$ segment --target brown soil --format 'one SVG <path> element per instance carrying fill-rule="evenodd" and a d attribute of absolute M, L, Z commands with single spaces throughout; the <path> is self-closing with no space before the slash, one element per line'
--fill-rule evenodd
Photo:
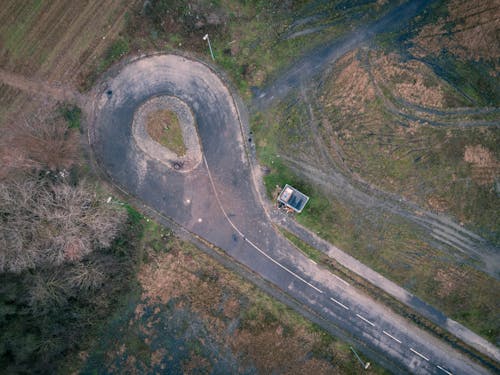
<path fill-rule="evenodd" d="M 66 86 L 60 85 L 56 85 L 50 82 L 35 78 L 30 78 L 4 70 L 0 68 L 0 82 L 1 82 L 10 86 L 18 89 L 28 94 L 37 96 L 41 98 L 54 100 L 64 102 L 71 102 L 76 103 L 80 106 L 84 106 L 86 102 L 85 97 L 76 90 Z"/>
<path fill-rule="evenodd" d="M 282 327 L 278 326 L 273 329 L 269 329 L 258 334 L 254 334 L 247 330 L 238 331 L 231 339 L 232 346 L 242 352 L 246 353 L 250 360 L 257 364 L 258 372 L 264 374 L 275 373 L 278 369 L 280 373 L 291 374 L 328 374 L 332 373 L 332 368 L 327 362 L 313 358 L 304 362 L 304 352 L 312 351 L 312 345 L 315 339 L 305 332 L 299 332 L 300 339 L 293 334 L 287 337 L 282 334 Z"/>
<path fill-rule="evenodd" d="M 82 98 L 76 91 L 76 87 L 82 83 L 89 71 L 93 70 L 99 58 L 121 31 L 124 25 L 125 14 L 137 4 L 136 0 L 131 2 L 109 0 L 101 1 L 70 2 L 63 0 L 56 0 L 49 2 L 42 2 L 38 7 L 36 2 L 28 0 L 8 0 L 3 2 L 0 12 L 0 81 L 25 91 L 12 95 L 8 86 L 0 86 L 0 98 L 8 94 L 9 99 L 2 111 L 0 121 L 36 110 L 39 105 L 38 101 L 33 104 L 32 97 L 43 98 L 49 97 L 58 101 L 70 101 L 83 107 Z"/>
<path fill-rule="evenodd" d="M 493 147 L 497 134 L 494 128 L 474 129 L 455 126 L 469 115 L 450 116 L 450 128 L 437 127 L 425 122 L 435 119 L 432 109 L 439 108 L 445 112 L 453 105 L 456 91 L 425 65 L 415 60 L 404 61 L 398 54 L 389 54 L 379 51 L 359 50 L 347 54 L 333 66 L 331 76 L 324 82 L 324 90 L 320 92 L 318 116 L 321 122 L 321 136 L 315 147 L 325 147 L 334 160 L 338 160 L 337 155 L 342 155 L 342 167 L 355 179 L 361 179 L 387 191 L 398 194 L 432 211 L 450 214 L 460 222 L 480 225 L 494 231 L 493 206 L 494 192 L 492 184 L 500 177 L 499 162 Z M 489 145 L 483 149 L 472 144 L 466 148 L 468 138 L 478 139 L 479 144 Z M 490 187 L 487 198 L 482 194 L 486 191 L 476 185 Z M 416 106 L 407 105 L 399 100 L 410 102 Z M 419 107 L 427 108 L 420 112 Z M 471 179 L 476 183 L 470 186 Z M 418 120 L 409 117 L 414 115 Z"/>
<path fill-rule="evenodd" d="M 444 212 L 449 208 L 449 204 L 448 201 L 442 198 L 434 196 L 430 196 L 427 200 L 427 203 L 430 208 L 435 211 L 440 212 Z"/>
<path fill-rule="evenodd" d="M 391 94 L 413 103 L 421 106 L 442 108 L 444 105 L 444 94 L 443 87 L 436 82 L 432 85 L 429 77 L 434 77 L 434 75 L 426 65 L 418 61 L 412 60 L 405 62 L 401 62 L 399 57 L 395 54 L 382 54 L 374 58 L 372 65 L 373 69 L 372 73 L 377 82 L 391 89 Z"/>
<path fill-rule="evenodd" d="M 373 86 L 370 82 L 369 76 L 365 69 L 361 67 L 360 62 L 355 57 L 355 51 L 349 53 L 339 60 L 338 65 L 343 66 L 343 68 L 332 83 L 323 98 L 326 108 L 334 106 L 339 106 L 342 112 L 358 111 L 363 113 L 366 109 L 366 104 L 375 98 L 375 91 Z"/>
<path fill-rule="evenodd" d="M 8 0 L 0 10 L 0 34 L 4 35 L 5 41 L 4 48 L 0 48 L 0 65 L 8 70 L 30 76 L 36 75 L 54 81 L 76 84 L 80 72 L 91 65 L 102 53 L 121 30 L 123 26 L 125 14 L 136 2 L 120 2 L 112 0 L 79 2 L 70 2 L 59 0 L 44 3 L 39 7 L 35 6 L 31 0 Z"/>
<path fill-rule="evenodd" d="M 487 185 L 493 183 L 500 175 L 500 164 L 491 151 L 480 145 L 469 145 L 465 147 L 464 156 L 464 160 L 472 165 L 472 178 L 480 185 Z"/>
<path fill-rule="evenodd" d="M 498 31 L 500 27 L 500 3 L 496 0 L 451 0 L 448 5 L 449 15 L 446 19 L 440 18 L 437 22 L 424 26 L 413 42 L 418 46 L 412 50 L 416 55 L 439 54 L 444 49 L 465 60 L 477 60 L 484 59 L 493 61 L 499 70 L 498 60 L 500 56 L 500 44 L 498 40 Z M 449 33 L 446 28 L 448 24 L 454 25 Z"/>
<path fill-rule="evenodd" d="M 451 295 L 455 295 L 455 297 L 462 295 L 461 290 L 464 286 L 471 278 L 466 271 L 456 267 L 451 267 L 447 269 L 442 269 L 438 270 L 436 274 L 435 279 L 438 283 L 437 295 L 442 298 L 447 297 Z"/>

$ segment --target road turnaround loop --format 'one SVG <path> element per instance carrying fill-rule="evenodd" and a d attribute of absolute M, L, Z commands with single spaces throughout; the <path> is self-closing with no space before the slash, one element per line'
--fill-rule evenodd
<path fill-rule="evenodd" d="M 324 327 L 334 333 L 332 326 L 340 328 L 357 342 L 363 341 L 365 353 L 371 353 L 372 359 L 387 363 L 386 358 L 398 369 L 419 373 L 435 373 L 439 366 L 454 371 L 460 369 L 467 373 L 485 373 L 482 368 L 465 360 L 464 356 L 439 340 L 424 332 L 385 307 L 336 278 L 328 271 L 313 263 L 274 230 L 255 192 L 250 164 L 247 157 L 237 104 L 224 82 L 206 64 L 177 55 L 154 55 L 137 59 L 108 75 L 95 95 L 94 114 L 89 131 L 89 139 L 98 164 L 119 188 L 136 197 L 157 212 L 168 217 L 186 229 L 216 246 L 328 322 Z M 198 163 L 184 173 L 180 173 L 169 165 L 170 159 L 163 160 L 137 142 L 134 125 L 141 107 L 149 101 L 155 105 L 154 98 L 173 98 L 188 107 L 199 137 L 200 153 L 203 163 Z M 394 345 L 396 336 L 404 340 L 404 345 Z M 390 336 L 379 327 L 387 329 Z M 424 353 L 432 353 L 431 359 Z"/>

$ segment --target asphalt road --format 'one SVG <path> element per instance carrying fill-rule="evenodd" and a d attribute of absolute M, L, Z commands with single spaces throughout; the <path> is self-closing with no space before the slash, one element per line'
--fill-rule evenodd
<path fill-rule="evenodd" d="M 254 190 L 254 181 L 244 145 L 246 141 L 233 97 L 218 76 L 202 63 L 171 55 L 157 55 L 135 60 L 108 78 L 101 91 L 97 93 L 91 126 L 90 139 L 97 161 L 116 185 L 142 200 L 145 205 L 171 218 L 182 226 L 217 246 L 329 322 L 347 332 L 354 342 L 362 342 L 378 359 L 391 364 L 391 370 L 396 373 L 407 372 L 421 374 L 484 374 L 489 372 L 443 342 L 430 335 L 310 261 L 275 231 Z M 160 95 L 172 95 L 185 102 L 193 111 L 203 153 L 203 163 L 188 173 L 181 173 L 143 153 L 132 137 L 131 126 L 135 110 L 148 99 Z"/>

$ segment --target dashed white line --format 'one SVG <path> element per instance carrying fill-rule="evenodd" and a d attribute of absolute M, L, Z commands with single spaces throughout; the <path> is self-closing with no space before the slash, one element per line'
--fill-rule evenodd
<path fill-rule="evenodd" d="M 349 310 L 349 307 L 348 307 L 337 300 L 331 297 L 330 296 L 330 300 L 331 300 L 342 307 L 347 310 Z"/>
<path fill-rule="evenodd" d="M 222 211 L 224 216 L 229 223 L 238 234 L 242 237 L 255 249 L 264 256 L 281 268 L 313 289 L 322 294 L 325 293 L 324 292 L 298 275 L 288 268 L 277 261 L 262 250 L 256 245 L 244 236 L 244 234 L 236 227 L 227 214 L 223 206 L 222 205 L 216 190 L 215 186 L 208 164 L 204 155 L 203 156 L 204 163 L 207 170 L 210 182 L 219 207 Z"/>
<path fill-rule="evenodd" d="M 419 356 L 427 361 L 429 361 L 429 358 L 426 357 L 422 354 L 412 348 L 410 348 L 410 352 L 411 351 L 415 354 Z"/>
<path fill-rule="evenodd" d="M 400 340 L 390 334 L 384 330 L 383 329 L 383 333 L 392 339 L 400 344 L 403 343 Z"/>
<path fill-rule="evenodd" d="M 375 324 L 362 316 L 358 314 L 356 314 L 357 317 L 369 324 L 374 327 L 375 325 Z"/>
<path fill-rule="evenodd" d="M 277 261 L 267 254 L 248 239 L 246 239 L 249 244 L 253 247 L 259 252 L 274 263 L 289 273 L 293 276 L 301 281 L 318 292 L 322 294 L 324 293 L 324 292 L 298 275 Z M 231 223 L 233 227 L 235 226 Z"/>
<path fill-rule="evenodd" d="M 347 286 L 350 286 L 350 284 L 346 281 L 337 275 L 332 272 L 331 271 L 331 275 Z M 315 265 L 319 264 L 317 262 L 310 258 L 308 258 L 310 262 Z M 301 251 L 298 247 L 294 245 L 299 251 Z"/>
<path fill-rule="evenodd" d="M 332 275 L 347 286 L 350 286 L 350 284 L 338 276 L 332 273 Z"/>
<path fill-rule="evenodd" d="M 453 375 L 453 374 L 442 367 L 438 365 L 437 364 L 437 368 L 449 375 Z"/>

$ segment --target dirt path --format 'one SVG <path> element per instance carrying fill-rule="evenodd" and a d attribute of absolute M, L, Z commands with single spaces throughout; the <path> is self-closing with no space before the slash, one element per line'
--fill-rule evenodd
<path fill-rule="evenodd" d="M 253 104 L 257 109 L 266 109 L 276 101 L 284 98 L 293 90 L 309 82 L 347 52 L 353 49 L 372 38 L 377 34 L 384 32 L 388 32 L 395 30 L 420 12 L 434 0 L 415 0 L 407 3 L 404 3 L 391 11 L 381 18 L 344 36 L 344 37 L 324 46 L 318 48 L 292 64 L 289 68 L 281 73 L 278 79 L 268 85 L 261 90 L 257 90 Z"/>
<path fill-rule="evenodd" d="M 336 196 L 356 206 L 361 207 L 366 210 L 383 211 L 401 217 L 420 227 L 423 231 L 420 239 L 432 246 L 437 246 L 442 250 L 462 259 L 478 269 L 495 278 L 499 278 L 500 261 L 495 248 L 484 239 L 452 221 L 447 217 L 429 212 L 409 201 L 366 185 L 364 189 L 354 185 L 350 179 L 337 171 L 327 174 L 319 170 L 315 166 L 299 161 L 294 158 L 283 155 L 281 157 L 286 160 L 295 172 L 306 177 Z M 470 258 L 476 261 L 470 263 Z"/>
<path fill-rule="evenodd" d="M 371 82 L 375 88 L 377 97 L 382 99 L 385 107 L 389 112 L 405 121 L 415 121 L 428 124 L 432 126 L 457 127 L 471 127 L 498 126 L 500 123 L 500 109 L 493 107 L 475 107 L 438 109 L 434 108 L 430 108 L 412 103 L 399 97 L 391 98 L 385 94 L 380 83 L 373 73 L 373 66 L 367 54 L 362 57 L 363 66 L 365 66 Z M 486 120 L 481 118 L 473 119 L 468 119 L 467 116 L 479 116 L 481 117 L 495 115 L 496 118 L 492 120 Z M 425 61 L 418 60 L 425 64 Z M 454 85 L 454 89 L 459 89 Z"/>
<path fill-rule="evenodd" d="M 84 95 L 78 92 L 77 90 L 70 87 L 34 78 L 28 78 L 21 75 L 10 72 L 0 69 L 0 82 L 25 92 L 31 94 L 44 98 L 48 98 L 63 102 L 69 102 L 77 104 L 80 108 L 87 108 L 88 98 Z"/>

